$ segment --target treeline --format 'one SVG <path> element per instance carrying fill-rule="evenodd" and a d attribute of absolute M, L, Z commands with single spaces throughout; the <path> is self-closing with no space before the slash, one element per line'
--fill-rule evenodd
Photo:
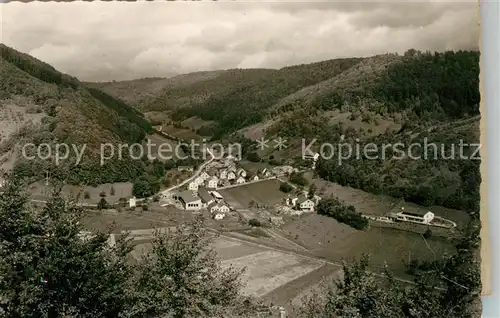
<path fill-rule="evenodd" d="M 129 121 L 135 124 L 143 130 L 148 133 L 152 132 L 152 124 L 145 119 L 143 114 L 131 106 L 120 100 L 98 89 L 90 87 L 87 87 L 87 89 L 93 97 L 102 102 L 106 106 L 114 111 L 120 116 Z M 136 141 L 143 140 L 141 139 Z"/>
<path fill-rule="evenodd" d="M 480 53 L 476 51 L 469 51 L 424 53 L 416 52 L 409 52 L 404 58 L 402 63 L 396 63 L 390 66 L 384 75 L 380 78 L 379 83 L 374 90 L 374 94 L 377 99 L 388 103 L 390 111 L 399 111 L 410 109 L 420 116 L 427 113 L 434 114 L 443 114 L 452 118 L 460 118 L 475 115 L 479 113 L 480 94 L 479 89 L 479 61 Z"/>
<path fill-rule="evenodd" d="M 4 45 L 5 44 L 0 44 L 0 56 L 5 60 L 27 73 L 36 78 L 47 83 L 54 84 L 63 87 L 68 87 L 76 89 L 80 86 L 80 82 L 75 78 L 65 74 L 63 74 L 55 69 L 51 66 L 26 54 L 20 52 Z"/>
<path fill-rule="evenodd" d="M 362 217 L 361 213 L 357 212 L 353 205 L 347 205 L 343 202 L 336 198 L 327 198 L 320 201 L 317 208 L 317 214 L 328 216 L 334 218 L 338 221 L 346 224 L 356 229 L 361 230 L 367 228 L 369 224 L 368 219 Z"/>

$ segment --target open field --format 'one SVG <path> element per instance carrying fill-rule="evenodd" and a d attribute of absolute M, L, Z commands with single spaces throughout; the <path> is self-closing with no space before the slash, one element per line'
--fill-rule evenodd
<path fill-rule="evenodd" d="M 287 195 L 279 190 L 280 180 L 273 179 L 232 188 L 221 190 L 219 191 L 228 203 L 238 209 L 246 209 L 251 201 L 261 204 L 270 205 L 280 204 Z"/>
<path fill-rule="evenodd" d="M 264 251 L 262 252 L 225 261 L 223 264 L 230 264 L 237 268 L 247 268 L 242 278 L 248 282 L 243 289 L 244 293 L 260 297 L 279 287 L 316 269 L 321 266 L 321 262 L 303 258 L 296 256 L 275 251 Z"/>
<path fill-rule="evenodd" d="M 147 137 L 150 141 L 151 147 L 151 155 L 159 160 L 165 159 L 166 160 L 170 159 L 170 157 L 174 159 L 181 157 L 181 158 L 185 156 L 185 154 L 180 146 L 178 146 L 178 142 L 168 139 L 156 134 L 152 134 Z"/>
<path fill-rule="evenodd" d="M 281 287 L 270 292 L 263 297 L 270 303 L 285 304 L 285 308 L 291 310 L 290 305 L 294 306 L 298 306 L 301 304 L 304 297 L 311 297 L 315 291 L 321 291 L 322 285 L 324 283 L 331 283 L 335 280 L 342 278 L 342 271 L 339 266 L 328 264 L 324 264 L 324 265 L 296 279 L 285 284 Z"/>
<path fill-rule="evenodd" d="M 287 286 L 286 293 L 290 299 L 300 293 L 300 287 L 311 285 L 319 282 L 324 276 L 324 275 L 317 275 L 309 276 L 305 285 L 303 281 L 294 288 L 289 283 L 322 267 L 323 263 L 320 261 L 296 255 L 290 254 L 230 240 L 223 238 L 217 238 L 212 246 L 218 254 L 222 261 L 222 266 L 227 266 L 231 265 L 237 268 L 246 268 L 242 278 L 244 283 L 243 293 L 259 297 L 263 297 L 264 300 L 268 300 L 265 295 L 274 291 L 282 295 L 278 290 L 283 286 Z M 149 249 L 150 245 L 148 242 L 135 246 L 133 256 L 137 258 Z M 334 265 L 325 270 L 325 275 L 329 274 L 338 269 Z M 282 298 L 279 300 L 285 303 L 288 299 Z"/>
<path fill-rule="evenodd" d="M 89 229 L 105 230 L 112 226 L 114 227 L 113 233 L 119 233 L 123 230 L 127 230 L 148 229 L 158 227 L 162 227 L 175 226 L 181 223 L 188 222 L 192 220 L 194 216 L 193 212 L 179 210 L 172 206 L 162 207 L 156 203 L 152 203 L 149 207 L 147 211 L 143 211 L 141 207 L 137 207 L 132 211 L 128 207 L 119 212 L 115 210 L 90 211 L 81 222 Z"/>
<path fill-rule="evenodd" d="M 88 186 L 82 186 L 64 185 L 62 192 L 64 196 L 75 198 L 76 196 L 80 195 L 79 200 L 84 203 L 97 204 L 101 198 L 99 193 L 104 192 L 106 195 L 106 201 L 111 204 L 116 203 L 121 198 L 129 198 L 132 194 L 133 185 L 129 182 L 121 182 L 123 183 L 102 184 L 96 187 Z M 45 200 L 50 193 L 52 186 L 45 186 L 45 181 L 38 181 L 28 186 L 27 192 L 34 198 L 32 199 Z M 85 198 L 84 193 L 88 193 L 89 197 Z M 111 194 L 113 188 L 115 194 Z"/>
<path fill-rule="evenodd" d="M 359 258 L 363 253 L 371 254 L 371 267 L 376 271 L 382 271 L 386 263 L 397 275 L 403 275 L 405 270 L 403 261 L 407 261 L 414 258 L 425 259 L 439 258 L 445 253 L 453 250 L 452 243 L 441 237 L 432 237 L 426 240 L 419 234 L 387 228 L 380 228 L 372 227 L 365 231 L 359 231 L 328 217 L 315 214 L 301 216 L 299 219 L 285 225 L 281 233 L 298 243 L 310 249 L 313 254 L 332 261 L 348 260 L 354 258 Z"/>
<path fill-rule="evenodd" d="M 168 134 L 178 138 L 189 142 L 192 140 L 198 141 L 202 141 L 204 139 L 209 139 L 206 137 L 204 137 L 197 134 L 193 130 L 186 128 L 177 128 L 172 125 L 168 125 L 164 124 L 162 130 L 162 132 L 164 132 Z"/>
<path fill-rule="evenodd" d="M 359 213 L 371 215 L 383 216 L 390 212 L 393 208 L 397 207 L 401 200 L 393 198 L 388 196 L 371 194 L 362 190 L 344 186 L 318 178 L 312 178 L 312 173 L 306 173 L 305 176 L 311 184 L 313 181 L 318 190 L 318 195 L 326 198 L 331 195 L 335 196 L 349 204 L 354 206 Z M 424 207 L 405 201 L 404 206 L 424 211 L 432 211 L 435 215 L 455 221 L 460 226 L 465 225 L 468 221 L 469 217 L 466 212 L 446 208 L 437 206 Z"/>

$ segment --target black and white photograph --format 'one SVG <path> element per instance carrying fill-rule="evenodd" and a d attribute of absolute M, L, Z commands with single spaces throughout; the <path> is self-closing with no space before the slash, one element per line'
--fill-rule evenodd
<path fill-rule="evenodd" d="M 481 317 L 485 282 L 484 271 L 490 264 L 481 230 L 485 217 L 482 191 L 482 156 L 480 62 L 480 9 L 477 1 L 234 1 L 145 1 L 3 2 L 0 10 L 0 317 L 159 317 L 394 318 Z"/>

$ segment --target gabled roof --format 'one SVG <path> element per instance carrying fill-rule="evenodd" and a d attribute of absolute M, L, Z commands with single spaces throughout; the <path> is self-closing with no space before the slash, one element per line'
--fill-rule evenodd
<path fill-rule="evenodd" d="M 309 200 L 307 196 L 303 195 L 300 195 L 297 199 L 297 203 L 300 204 L 301 204 Z"/>
<path fill-rule="evenodd" d="M 200 198 L 201 198 L 203 202 L 207 203 L 214 200 L 213 196 L 204 188 L 202 186 L 200 189 L 199 187 L 198 194 Z"/>
<path fill-rule="evenodd" d="M 185 191 L 183 191 L 178 193 L 177 196 L 185 203 L 195 202 L 195 201 L 199 200 L 199 199 L 193 191 L 189 190 Z"/>

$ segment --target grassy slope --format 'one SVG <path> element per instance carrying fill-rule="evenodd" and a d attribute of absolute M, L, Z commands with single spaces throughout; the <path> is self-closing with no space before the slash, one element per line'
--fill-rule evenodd
<path fill-rule="evenodd" d="M 78 169 L 73 169 L 68 166 L 61 166 L 53 170 L 61 173 L 68 172 L 70 181 L 88 183 L 99 183 L 103 181 L 114 181 L 119 178 L 120 171 L 115 167 L 107 167 L 114 171 L 106 175 L 99 173 L 102 167 L 97 167 L 97 155 L 102 143 L 133 143 L 143 139 L 146 133 L 151 127 L 138 111 L 122 102 L 106 94 L 94 89 L 89 89 L 75 78 L 68 76 L 57 71 L 53 67 L 30 56 L 17 51 L 2 44 L 0 48 L 1 56 L 0 62 L 2 81 L 0 88 L 1 100 L 16 98 L 37 106 L 46 115 L 40 127 L 25 130 L 23 142 L 33 141 L 36 145 L 45 142 L 62 142 L 75 144 L 81 146 L 85 143 L 87 148 L 84 165 Z M 15 170 L 29 177 L 37 178 L 44 174 L 50 163 L 37 160 L 20 160 Z M 16 142 L 20 140 L 20 136 L 13 136 Z M 126 176 L 126 172 L 121 175 Z"/>

